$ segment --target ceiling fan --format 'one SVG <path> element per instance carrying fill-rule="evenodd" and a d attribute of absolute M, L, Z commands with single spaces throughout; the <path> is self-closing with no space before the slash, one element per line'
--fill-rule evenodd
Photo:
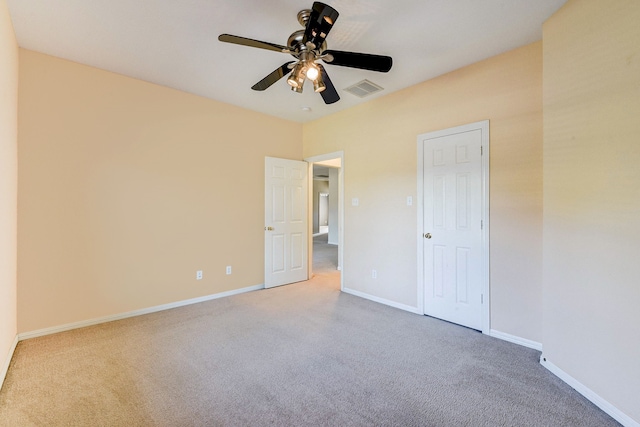
<path fill-rule="evenodd" d="M 320 93 L 325 103 L 330 104 L 337 102 L 340 98 L 324 67 L 320 64 L 320 60 L 328 64 L 382 72 L 388 72 L 392 66 L 392 58 L 388 56 L 333 50 L 327 49 L 326 38 L 338 17 L 339 13 L 330 6 L 319 2 L 314 2 L 312 8 L 301 10 L 297 16 L 298 21 L 305 29 L 293 32 L 289 37 L 286 46 L 227 34 L 223 34 L 218 37 L 219 41 L 291 54 L 296 60 L 285 63 L 251 87 L 255 91 L 264 91 L 291 71 L 287 81 L 293 91 L 302 93 L 305 80 L 313 81 L 314 91 Z"/>

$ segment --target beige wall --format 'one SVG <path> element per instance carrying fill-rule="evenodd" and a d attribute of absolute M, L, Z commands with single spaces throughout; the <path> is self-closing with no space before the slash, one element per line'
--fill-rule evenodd
<path fill-rule="evenodd" d="M 640 2 L 633 0 L 606 2 L 595 0 L 568 1 L 544 26 L 544 355 L 548 360 L 640 424 L 640 261 L 640 65 Z"/>
<path fill-rule="evenodd" d="M 301 159 L 302 125 L 278 119 L 60 59 L 20 49 L 19 138 L 18 329 L 23 332 L 125 312 L 263 283 L 264 259 L 264 156 Z M 195 281 L 196 270 L 204 270 L 204 280 Z M 226 265 L 233 266 L 233 275 L 224 275 Z"/>
<path fill-rule="evenodd" d="M 18 84 L 18 50 L 9 13 L 5 0 L 0 0 L 0 386 L 4 375 L 4 368 L 17 333 L 16 271 L 17 199 L 17 118 Z"/>
<path fill-rule="evenodd" d="M 304 125 L 304 157 L 344 150 L 345 210 L 344 281 L 345 287 L 411 307 L 417 307 L 417 227 L 416 206 L 406 206 L 406 196 L 417 196 L 417 136 L 423 133 L 486 119 L 490 119 L 491 287 L 491 329 L 541 343 L 542 154 L 542 42 L 537 42 L 314 122 Z M 350 206 L 353 197 L 359 197 L 359 207 Z M 371 269 L 377 269 L 378 279 L 371 279 Z"/>

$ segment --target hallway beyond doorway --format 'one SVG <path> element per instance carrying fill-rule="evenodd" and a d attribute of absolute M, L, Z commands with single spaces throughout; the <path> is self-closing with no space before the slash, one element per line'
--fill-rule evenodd
<path fill-rule="evenodd" d="M 333 276 L 331 282 L 335 285 L 336 289 L 340 289 L 340 272 L 338 269 L 338 245 L 328 244 L 328 233 L 320 234 L 313 237 L 313 268 L 312 270 L 314 275 Z"/>

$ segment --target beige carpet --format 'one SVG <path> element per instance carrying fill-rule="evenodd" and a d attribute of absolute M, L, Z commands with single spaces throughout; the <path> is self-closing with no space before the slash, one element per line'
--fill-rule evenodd
<path fill-rule="evenodd" d="M 338 265 L 338 246 L 336 245 L 328 244 L 328 234 L 317 235 L 313 237 L 313 272 L 316 274 L 331 274 L 336 273 Z M 337 280 L 339 288 L 339 276 Z"/>
<path fill-rule="evenodd" d="M 539 365 L 537 352 L 431 318 L 412 314 L 336 291 L 332 274 L 319 274 L 311 281 L 255 292 L 20 342 L 0 394 L 0 425 L 7 426 L 323 426 L 613 426 L 617 423 Z"/>

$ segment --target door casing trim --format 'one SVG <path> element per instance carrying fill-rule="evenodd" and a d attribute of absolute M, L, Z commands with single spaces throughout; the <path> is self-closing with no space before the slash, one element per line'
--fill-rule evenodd
<path fill-rule="evenodd" d="M 312 268 L 313 264 L 313 217 L 313 203 L 311 195 L 313 194 L 313 163 L 336 159 L 339 158 L 341 162 L 338 178 L 338 186 L 339 190 L 338 201 L 338 215 L 339 219 L 338 242 L 338 263 L 340 270 L 340 287 L 343 292 L 344 288 L 345 267 L 344 262 L 344 230 L 345 226 L 344 215 L 344 176 L 345 166 L 344 151 L 333 152 L 304 158 L 305 161 L 309 163 L 308 174 L 309 172 L 309 184 L 308 217 L 309 215 L 308 224 L 309 245 L 308 256 L 308 272 L 309 280 L 312 276 L 313 272 Z"/>

